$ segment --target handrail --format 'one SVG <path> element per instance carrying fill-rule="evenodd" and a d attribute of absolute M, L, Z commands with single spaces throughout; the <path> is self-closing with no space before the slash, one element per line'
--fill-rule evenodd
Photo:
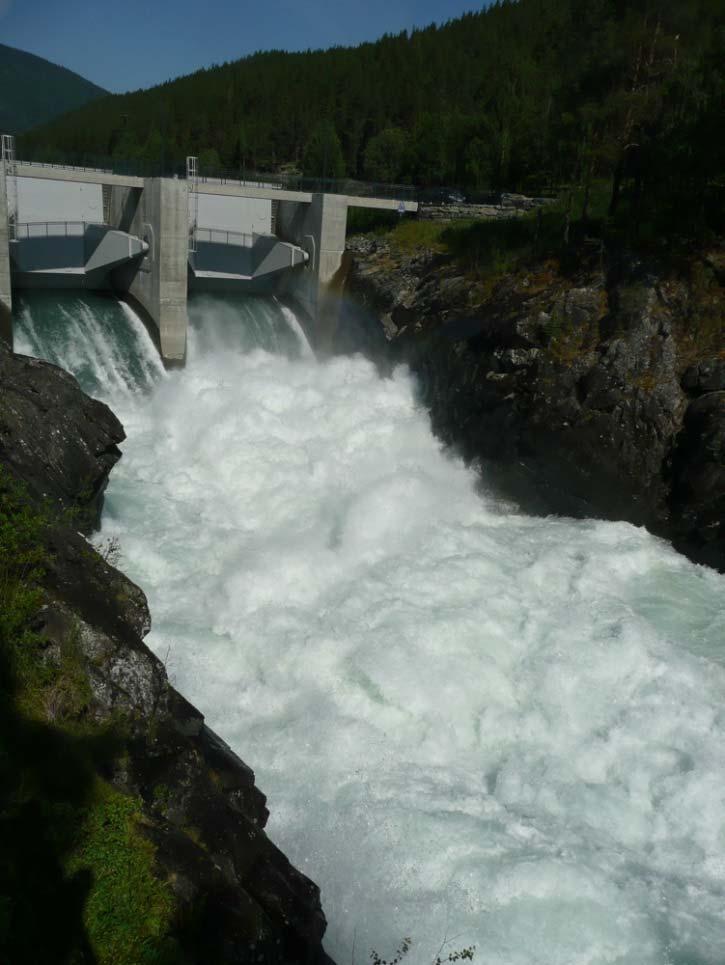
<path fill-rule="evenodd" d="M 26 241 L 32 238 L 45 237 L 84 237 L 87 227 L 97 227 L 112 230 L 109 225 L 99 222 L 75 221 L 48 221 L 46 222 L 23 222 L 15 225 L 16 240 L 20 240 L 20 235 L 24 234 Z M 55 228 L 62 228 L 62 231 L 50 231 Z M 69 229 L 80 228 L 78 232 Z"/>
<path fill-rule="evenodd" d="M 301 174 L 262 172 L 246 169 L 229 170 L 220 166 L 203 172 L 199 178 L 201 182 L 237 185 L 241 187 L 255 187 L 311 193 L 327 193 L 363 197 L 436 203 L 425 195 L 442 191 L 458 190 L 455 186 L 419 185 L 361 181 L 355 178 L 338 179 L 306 176 Z M 173 157 L 153 160 L 125 159 L 106 155 L 94 156 L 83 153 L 65 155 L 66 160 L 42 160 L 42 151 L 35 159 L 14 161 L 16 168 L 37 167 L 112 175 L 120 177 L 175 177 L 181 180 L 186 178 L 186 167 L 182 160 Z M 501 191 L 482 191 L 462 186 L 461 190 L 469 203 L 489 203 L 486 196 L 503 196 Z M 542 185 L 535 192 L 541 195 Z M 55 151 L 51 156 L 58 157 Z M 70 162 L 77 158 L 76 164 Z"/>
<path fill-rule="evenodd" d="M 309 177 L 296 175 L 267 174 L 255 172 L 235 172 L 219 170 L 199 176 L 199 183 L 261 188 L 267 190 L 284 190 L 305 193 L 321 193 L 336 194 L 359 197 L 384 198 L 394 200 L 417 200 L 418 189 L 411 185 L 389 184 L 364 182 L 353 179 L 340 179 Z"/>
<path fill-rule="evenodd" d="M 303 193 L 328 193 L 361 197 L 373 197 L 397 200 L 416 200 L 419 189 L 411 185 L 390 184 L 365 182 L 354 179 L 337 179 L 239 170 L 235 171 L 216 169 L 199 176 L 198 181 L 202 183 L 256 187 L 268 190 L 285 190 Z M 84 161 L 79 164 L 62 163 L 57 161 L 25 160 L 16 162 L 21 167 L 45 167 L 53 169 L 122 176 L 172 176 L 184 180 L 185 172 L 179 166 L 160 162 L 126 161 L 114 158 L 98 158 L 95 165 Z"/>
<path fill-rule="evenodd" d="M 45 167 L 62 170 L 76 170 L 88 172 L 107 174 L 114 174 L 113 170 L 109 168 L 94 167 L 92 166 L 72 165 L 53 162 L 41 162 L 21 160 L 16 160 L 16 166 L 39 167 Z"/>
<path fill-rule="evenodd" d="M 203 227 L 196 227 L 196 240 L 198 241 L 214 244 L 223 244 L 241 247 L 253 247 L 256 232 L 250 233 Z"/>

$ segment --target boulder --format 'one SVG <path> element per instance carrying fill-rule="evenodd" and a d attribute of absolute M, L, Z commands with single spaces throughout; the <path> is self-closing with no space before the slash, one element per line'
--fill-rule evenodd
<path fill-rule="evenodd" d="M 36 499 L 48 501 L 54 508 L 75 514 L 74 527 L 89 533 L 99 522 L 108 475 L 121 455 L 118 445 L 126 438 L 121 424 L 107 406 L 85 395 L 74 378 L 63 370 L 46 362 L 13 354 L 0 341 L 0 460 L 21 480 Z"/>

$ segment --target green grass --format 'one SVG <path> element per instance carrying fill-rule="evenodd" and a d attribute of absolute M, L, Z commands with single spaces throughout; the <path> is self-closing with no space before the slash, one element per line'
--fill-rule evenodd
<path fill-rule="evenodd" d="M 535 214 L 498 220 L 429 221 L 405 218 L 384 235 L 394 255 L 407 257 L 427 250 L 448 259 L 457 264 L 463 272 L 481 279 L 501 275 L 516 268 L 526 260 L 560 247 L 552 243 L 558 231 L 563 238 L 563 219 L 558 208 L 539 217 Z"/>
<path fill-rule="evenodd" d="M 548 259 L 555 260 L 565 273 L 581 265 L 583 253 L 587 251 L 589 256 L 610 247 L 653 255 L 673 264 L 692 253 L 689 236 L 677 234 L 668 220 L 668 212 L 640 217 L 624 194 L 615 215 L 610 215 L 611 184 L 606 180 L 592 183 L 586 199 L 584 189 L 575 187 L 563 189 L 557 201 L 526 215 L 494 220 L 428 221 L 405 217 L 392 224 L 388 221 L 373 221 L 368 230 L 390 242 L 391 254 L 404 257 L 427 250 L 453 262 L 464 273 L 479 281 L 489 282 L 506 274 Z"/>
<path fill-rule="evenodd" d="M 400 252 L 406 254 L 412 254 L 419 250 L 427 249 L 439 253 L 447 253 L 448 245 L 444 239 L 449 223 L 405 218 L 399 222 L 389 233 L 389 239 L 392 246 Z"/>
<path fill-rule="evenodd" d="M 431 221 L 408 218 L 401 219 L 391 228 L 377 227 L 372 232 L 388 241 L 394 254 L 406 257 L 419 252 L 428 251 L 451 260 L 460 266 L 461 270 L 482 279 L 514 270 L 527 260 L 561 253 L 564 243 L 566 211 L 562 202 L 541 211 L 522 216 L 496 220 Z"/>
<path fill-rule="evenodd" d="M 142 814 L 139 802 L 98 780 L 91 803 L 79 814 L 78 839 L 66 862 L 66 870 L 69 875 L 90 873 L 93 883 L 88 895 L 83 916 L 90 944 L 100 965 L 132 965 L 167 961 L 175 949 L 167 937 L 174 913 L 174 903 L 169 886 L 154 875 L 155 849 L 142 832 Z"/>

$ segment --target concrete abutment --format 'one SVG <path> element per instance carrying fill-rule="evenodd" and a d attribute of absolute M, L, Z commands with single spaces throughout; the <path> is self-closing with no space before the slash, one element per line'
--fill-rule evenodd
<path fill-rule="evenodd" d="M 290 275 L 286 282 L 286 291 L 313 321 L 315 329 L 310 333 L 316 350 L 327 355 L 332 349 L 339 316 L 339 278 L 344 259 L 347 223 L 348 200 L 345 196 L 326 194 L 313 194 L 310 204 L 280 200 L 277 215 L 277 234 L 283 239 L 304 249 L 310 257 L 307 266 Z"/>

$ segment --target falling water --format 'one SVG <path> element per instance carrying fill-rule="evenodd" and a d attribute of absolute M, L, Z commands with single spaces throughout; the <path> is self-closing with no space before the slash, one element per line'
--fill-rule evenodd
<path fill-rule="evenodd" d="M 270 834 L 297 866 L 319 883 L 328 920 L 327 951 L 341 963 L 392 951 L 403 936 L 412 936 L 411 965 L 430 963 L 443 942 L 447 951 L 474 944 L 479 965 L 721 965 L 725 958 L 725 579 L 692 564 L 644 531 L 623 523 L 527 518 L 481 491 L 474 476 L 433 437 L 408 372 L 402 367 L 386 380 L 361 356 L 315 361 L 292 314 L 269 299 L 194 301 L 187 368 L 164 374 L 144 327 L 133 314 L 104 298 L 66 295 L 24 297 L 18 311 L 18 349 L 58 361 L 115 409 L 129 436 L 109 486 L 102 535 L 120 537 L 124 568 L 148 593 L 155 624 L 147 642 L 167 659 L 172 679 L 252 767 L 271 804 Z"/>

